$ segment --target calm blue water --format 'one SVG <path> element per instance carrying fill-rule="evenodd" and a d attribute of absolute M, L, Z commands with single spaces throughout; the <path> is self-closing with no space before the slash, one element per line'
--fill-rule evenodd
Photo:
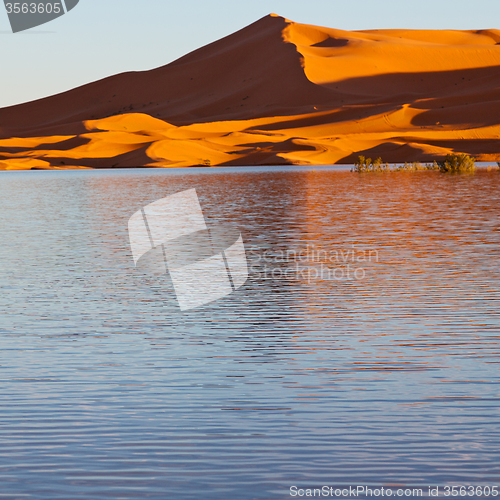
<path fill-rule="evenodd" d="M 449 176 L 433 172 L 363 175 L 332 169 L 289 168 L 94 171 L 2 172 L 0 186 L 0 499 L 196 499 L 233 500 L 290 498 L 290 487 L 307 488 L 358 486 L 408 488 L 458 484 L 500 486 L 500 357 L 500 173 L 480 172 L 473 176 Z M 251 268 L 248 282 L 233 294 L 207 306 L 180 313 L 168 276 L 152 277 L 134 269 L 128 241 L 127 219 L 145 204 L 195 186 L 210 225 L 236 224 L 243 235 Z M 326 254 L 331 275 L 320 272 Z M 302 272 L 292 271 L 299 259 Z"/>

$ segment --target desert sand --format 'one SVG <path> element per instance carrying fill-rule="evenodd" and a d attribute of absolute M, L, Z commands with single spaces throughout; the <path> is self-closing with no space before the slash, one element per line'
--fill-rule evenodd
<path fill-rule="evenodd" d="M 149 71 L 119 74 L 57 95 L 20 105 L 0 109 L 0 169 L 151 167 L 184 167 L 198 165 L 260 165 L 291 164 L 318 165 L 354 162 L 358 155 L 381 157 L 385 162 L 432 161 L 452 152 L 469 154 L 481 161 L 500 161 L 500 30 L 458 31 L 390 30 L 346 31 L 299 24 L 272 14 L 233 34 L 199 49 L 163 67 Z"/>

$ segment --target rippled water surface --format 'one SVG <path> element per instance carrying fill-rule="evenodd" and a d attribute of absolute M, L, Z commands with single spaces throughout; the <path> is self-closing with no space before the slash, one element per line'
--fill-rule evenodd
<path fill-rule="evenodd" d="M 196 499 L 233 500 L 290 498 L 290 487 L 312 488 L 358 486 L 406 488 L 463 484 L 500 486 L 499 336 L 500 173 L 483 171 L 473 176 L 449 176 L 434 172 L 364 175 L 330 169 L 301 169 L 279 168 L 36 172 L 1 173 L 0 182 L 0 498 L 19 499 Z M 195 186 L 209 226 L 236 224 L 244 237 L 251 274 L 245 285 L 230 296 L 198 309 L 180 312 L 168 276 L 149 276 L 134 269 L 127 233 L 127 219 L 145 204 Z"/>

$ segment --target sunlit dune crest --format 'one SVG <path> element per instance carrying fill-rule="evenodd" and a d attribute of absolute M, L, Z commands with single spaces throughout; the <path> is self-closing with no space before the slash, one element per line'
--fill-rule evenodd
<path fill-rule="evenodd" d="M 320 164 L 351 163 L 359 155 L 379 157 L 388 162 L 431 161 L 452 152 L 470 154 L 483 161 L 500 160 L 500 30 L 468 31 L 391 30 L 347 31 L 299 24 L 272 14 L 237 32 L 195 51 L 168 65 L 151 71 L 124 73 L 48 98 L 0 110 L 0 169 L 131 167 L 135 166 L 178 167 L 199 165 Z"/>

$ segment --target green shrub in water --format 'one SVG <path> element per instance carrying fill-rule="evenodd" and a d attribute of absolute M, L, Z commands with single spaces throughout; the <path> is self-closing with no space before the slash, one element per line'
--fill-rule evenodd
<path fill-rule="evenodd" d="M 388 164 L 383 164 L 380 157 L 372 161 L 372 158 L 366 158 L 363 156 L 359 156 L 357 161 L 354 165 L 354 171 L 359 173 L 364 172 L 383 172 L 388 170 L 389 168 Z"/>
<path fill-rule="evenodd" d="M 470 157 L 469 155 L 463 154 L 448 154 L 443 162 L 438 162 L 438 164 L 441 172 L 446 173 L 473 173 L 476 167 L 474 158 Z"/>
<path fill-rule="evenodd" d="M 391 168 L 387 163 L 383 163 L 381 158 L 372 161 L 372 158 L 366 158 L 363 156 L 359 156 L 357 161 L 354 165 L 353 171 L 360 173 L 365 172 L 382 172 L 405 171 L 434 170 L 440 169 L 438 165 L 435 161 L 433 164 L 422 164 L 419 162 L 406 163 L 403 165 L 396 165 Z"/>
<path fill-rule="evenodd" d="M 416 162 L 408 163 L 406 161 L 404 165 L 399 165 L 394 167 L 394 171 L 410 171 L 431 170 L 435 170 L 439 169 L 439 167 L 435 161 L 433 164 L 423 164 L 419 162 Z"/>

